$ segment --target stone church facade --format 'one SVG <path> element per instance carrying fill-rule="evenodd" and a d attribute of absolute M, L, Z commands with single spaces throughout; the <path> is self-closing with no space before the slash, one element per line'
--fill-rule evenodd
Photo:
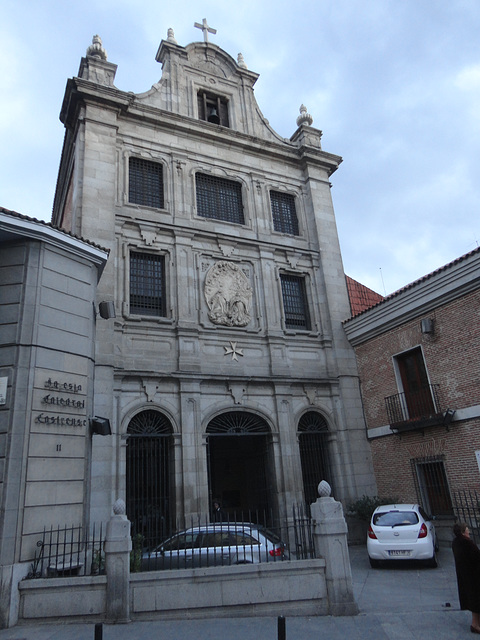
<path fill-rule="evenodd" d="M 337 498 L 345 501 L 376 492 L 361 403 L 355 356 L 341 325 L 350 313 L 329 182 L 342 159 L 321 149 L 321 135 L 303 105 L 292 137 L 286 140 L 272 130 L 253 97 L 257 74 L 248 70 L 240 53 L 237 61 L 207 39 L 182 47 L 170 29 L 155 58 L 162 66 L 162 78 L 146 93 L 134 94 L 114 87 L 116 65 L 108 61 L 100 39 L 95 36 L 75 78 L 69 80 L 60 116 L 66 130 L 52 217 L 53 225 L 108 249 L 109 257 L 97 290 L 97 301 L 111 302 L 109 314 L 96 324 L 93 414 L 110 419 L 112 435 L 94 438 L 86 503 L 89 521 L 106 520 L 117 497 L 125 498 L 134 530 L 146 535 L 154 529 L 170 530 L 184 518 L 208 514 L 215 499 L 230 516 L 241 511 L 264 512 L 270 522 L 289 513 L 292 504 L 315 500 L 318 481 L 328 479 Z"/>

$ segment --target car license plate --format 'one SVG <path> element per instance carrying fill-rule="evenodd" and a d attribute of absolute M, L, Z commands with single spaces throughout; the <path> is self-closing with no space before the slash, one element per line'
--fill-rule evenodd
<path fill-rule="evenodd" d="M 394 557 L 409 557 L 411 553 L 409 550 L 389 550 L 388 552 L 389 556 Z"/>

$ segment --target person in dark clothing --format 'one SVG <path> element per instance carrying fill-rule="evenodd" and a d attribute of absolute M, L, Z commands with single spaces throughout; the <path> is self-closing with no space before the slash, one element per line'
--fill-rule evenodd
<path fill-rule="evenodd" d="M 462 610 L 468 610 L 472 612 L 471 632 L 480 634 L 480 551 L 475 543 L 470 538 L 468 526 L 462 522 L 454 525 L 453 530 L 455 537 L 452 543 L 452 549 L 454 556 L 460 605 Z"/>
<path fill-rule="evenodd" d="M 214 522 L 225 522 L 227 519 L 225 512 L 222 510 L 221 505 L 219 501 L 214 501 L 213 503 L 212 520 Z"/>

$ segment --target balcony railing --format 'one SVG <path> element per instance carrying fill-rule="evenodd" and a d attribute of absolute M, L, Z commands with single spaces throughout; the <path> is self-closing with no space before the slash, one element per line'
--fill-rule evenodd
<path fill-rule="evenodd" d="M 415 391 L 404 392 L 389 396 L 385 398 L 386 407 L 390 428 L 396 431 L 402 431 L 417 430 L 429 426 L 441 424 L 446 424 L 446 420 L 445 409 L 442 403 L 439 384 L 429 384 Z"/>

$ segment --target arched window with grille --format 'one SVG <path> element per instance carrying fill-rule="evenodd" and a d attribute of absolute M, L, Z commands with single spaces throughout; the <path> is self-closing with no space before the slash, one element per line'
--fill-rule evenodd
<path fill-rule="evenodd" d="M 298 430 L 299 434 L 299 445 L 303 482 L 305 503 L 309 505 L 317 500 L 318 496 L 318 485 L 321 480 L 325 480 L 333 487 L 328 440 L 329 434 L 327 421 L 320 413 L 313 411 L 309 411 L 302 416 L 299 422 Z"/>
<path fill-rule="evenodd" d="M 154 410 L 145 410 L 135 415 L 129 423 L 127 431 L 126 480 L 126 498 L 127 516 L 132 524 L 132 534 L 144 536 L 143 546 L 152 547 L 171 532 L 175 519 L 175 506 L 171 496 L 173 489 L 173 430 L 169 419 L 163 414 Z"/>
<path fill-rule="evenodd" d="M 210 502 L 217 500 L 221 502 L 224 511 L 230 518 L 245 519 L 270 525 L 275 511 L 273 481 L 274 477 L 270 427 L 264 419 L 254 413 L 245 411 L 232 411 L 218 415 L 210 421 L 207 427 L 207 447 Z"/>

